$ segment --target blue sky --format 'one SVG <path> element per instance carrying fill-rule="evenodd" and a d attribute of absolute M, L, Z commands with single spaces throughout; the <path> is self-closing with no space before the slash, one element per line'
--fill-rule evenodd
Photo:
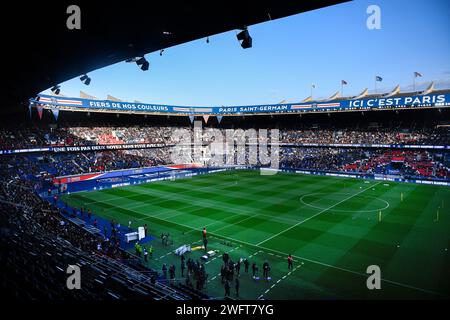
<path fill-rule="evenodd" d="M 61 84 L 61 93 L 67 96 L 77 97 L 82 90 L 103 100 L 108 93 L 127 102 L 137 100 L 150 103 L 199 106 L 206 105 L 241 105 L 277 103 L 283 100 L 298 102 L 309 95 L 311 83 L 315 83 L 314 98 L 325 98 L 340 89 L 340 82 L 343 78 L 349 83 L 344 88 L 344 95 L 357 94 L 365 88 L 374 89 L 374 75 L 382 76 L 384 81 L 378 84 L 378 91 L 388 91 L 398 83 L 405 89 L 411 89 L 414 70 L 422 73 L 423 77 L 417 80 L 419 84 L 437 80 L 441 86 L 450 87 L 450 0 L 358 0 L 252 26 L 248 30 L 253 38 L 253 48 L 243 50 L 236 39 L 236 30 L 211 36 L 209 45 L 202 39 L 167 49 L 161 57 L 157 51 L 146 55 L 150 63 L 150 69 L 144 73 L 135 64 L 123 62 L 88 73 L 92 80 L 89 86 L 84 85 L 76 78 Z M 381 30 L 369 30 L 366 26 L 367 15 L 366 10 L 370 4 L 377 4 L 381 10 Z"/>

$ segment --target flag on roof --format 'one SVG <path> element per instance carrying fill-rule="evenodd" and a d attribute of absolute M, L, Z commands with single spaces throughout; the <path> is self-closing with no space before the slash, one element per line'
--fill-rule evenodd
<path fill-rule="evenodd" d="M 348 84 L 345 80 L 341 80 L 341 84 L 343 85 L 347 85 Z"/>
<path fill-rule="evenodd" d="M 54 116 L 56 121 L 58 120 L 59 112 L 60 111 L 59 108 L 52 108 L 51 110 Z"/>
<path fill-rule="evenodd" d="M 414 76 L 417 77 L 422 77 L 422 74 L 418 72 L 414 72 Z"/>
<path fill-rule="evenodd" d="M 375 77 L 376 81 L 382 82 L 381 81 L 383 80 L 382 77 L 378 76 Z"/>

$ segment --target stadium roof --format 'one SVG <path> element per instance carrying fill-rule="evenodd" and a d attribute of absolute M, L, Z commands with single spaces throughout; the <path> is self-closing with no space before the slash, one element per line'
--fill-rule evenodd
<path fill-rule="evenodd" d="M 418 90 L 411 92 L 402 92 L 398 84 L 391 92 L 369 94 L 367 88 L 357 96 L 341 96 L 339 90 L 326 100 L 313 100 L 310 96 L 299 103 L 288 103 L 284 100 L 277 104 L 237 106 L 184 106 L 162 105 L 137 102 L 133 103 L 121 100 L 108 94 L 106 100 L 88 99 L 89 95 L 80 90 L 80 97 L 67 97 L 63 98 L 59 95 L 38 94 L 38 99 L 30 99 L 31 106 L 40 106 L 45 109 L 86 112 L 95 112 L 140 114 L 185 116 L 186 115 L 223 115 L 227 116 L 260 115 L 284 113 L 313 112 L 347 112 L 415 108 L 450 108 L 450 89 L 434 90 L 435 83 L 431 82 L 424 90 Z"/>
<path fill-rule="evenodd" d="M 29 98 L 46 89 L 70 79 L 100 68 L 137 56 L 211 35 L 315 9 L 348 1 L 349 0 L 261 1 L 237 1 L 233 0 L 220 2 L 186 1 L 175 3 L 171 1 L 141 1 L 132 3 L 123 1 L 78 1 L 81 12 L 81 30 L 69 30 L 65 24 L 70 14 L 66 13 L 67 7 L 74 3 L 63 0 L 58 2 L 52 1 L 46 5 L 41 1 L 24 4 L 18 1 L 10 2 L 1 20 L 3 51 L 2 69 L 4 80 L 1 113 L 16 111 L 18 103 L 26 104 Z"/>

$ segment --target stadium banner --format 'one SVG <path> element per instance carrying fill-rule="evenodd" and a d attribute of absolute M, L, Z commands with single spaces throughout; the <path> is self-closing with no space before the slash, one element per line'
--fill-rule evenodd
<path fill-rule="evenodd" d="M 450 150 L 450 145 L 413 145 L 391 144 L 328 144 L 306 143 L 280 143 L 279 146 L 284 147 L 327 147 L 350 148 L 378 148 L 401 149 L 417 149 Z M 272 145 L 269 142 L 268 145 Z"/>
<path fill-rule="evenodd" d="M 10 149 L 0 150 L 0 155 L 6 155 L 17 154 L 26 153 L 43 152 L 47 152 L 51 151 L 52 148 L 50 147 L 45 147 L 41 148 L 37 148 L 19 149 Z"/>
<path fill-rule="evenodd" d="M 57 153 L 62 152 L 78 152 L 99 151 L 123 150 L 132 149 L 139 149 L 158 148 L 169 147 L 173 145 L 160 144 L 156 144 L 140 143 L 138 144 L 119 144 L 97 145 L 73 146 L 67 146 L 51 147 L 49 151 Z"/>
<path fill-rule="evenodd" d="M 37 99 L 30 99 L 30 103 L 41 105 L 48 109 L 57 108 L 64 110 L 116 112 L 123 112 L 153 114 L 194 115 L 226 115 L 233 116 L 249 114 L 265 114 L 288 113 L 310 112 L 323 111 L 349 111 L 362 110 L 407 108 L 434 107 L 450 107 L 450 93 L 443 94 L 433 94 L 392 97 L 382 96 L 370 98 L 322 101 L 303 103 L 273 104 L 241 106 L 210 106 L 206 107 L 194 106 L 178 106 L 116 101 L 102 100 L 93 100 L 78 98 L 61 97 L 42 94 L 39 94 Z"/>
<path fill-rule="evenodd" d="M 97 145 L 67 146 L 54 146 L 37 148 L 21 149 L 10 149 L 0 150 L 0 155 L 10 155 L 14 154 L 48 152 L 56 153 L 69 152 L 93 152 L 100 151 L 123 150 L 141 149 L 162 148 L 166 148 L 173 147 L 173 144 L 159 144 L 138 143 L 134 144 L 119 144 Z M 402 149 L 415 149 L 438 150 L 450 150 L 450 145 L 412 145 L 390 144 L 328 144 L 306 143 L 279 143 L 279 147 L 289 147 L 293 148 L 310 147 L 325 147 L 348 148 L 379 148 Z M 251 143 L 246 143 L 246 145 L 255 145 Z M 271 146 L 270 141 L 267 145 Z"/>
<path fill-rule="evenodd" d="M 117 150 L 140 149 L 159 148 L 170 147 L 174 145 L 159 144 L 139 143 L 137 144 L 119 144 L 97 145 L 70 146 L 52 146 L 39 148 L 19 149 L 12 149 L 0 150 L 0 155 L 7 155 L 23 153 L 50 152 L 56 153 L 67 152 L 85 152 L 106 151 Z"/>

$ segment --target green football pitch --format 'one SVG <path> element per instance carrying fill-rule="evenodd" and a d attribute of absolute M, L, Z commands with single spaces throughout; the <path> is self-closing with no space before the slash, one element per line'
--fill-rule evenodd
<path fill-rule="evenodd" d="M 271 265 L 270 280 L 255 280 L 241 268 L 240 281 L 240 299 L 431 299 L 450 297 L 450 259 L 448 249 L 450 245 L 450 188 L 437 186 L 284 173 L 261 175 L 259 171 L 237 170 L 196 176 L 188 178 L 66 195 L 62 198 L 72 206 L 90 208 L 95 216 L 116 220 L 125 227 L 131 219 L 134 227 L 148 225 L 150 234 L 156 238 L 144 245 L 154 247 L 154 254 L 147 266 L 160 270 L 163 263 L 176 265 L 177 277 L 181 278 L 179 257 L 173 254 L 174 249 L 188 243 L 195 249 L 188 256 L 198 260 L 205 252 L 195 247 L 201 246 L 201 230 L 206 226 L 208 234 L 208 250 L 217 250 L 217 256 L 204 263 L 209 278 L 204 292 L 212 296 L 223 297 L 224 291 L 220 275 L 223 253 L 227 251 L 234 262 L 243 257 L 257 264 L 261 275 L 263 261 Z M 368 278 L 367 266 L 378 265 L 381 272 L 381 289 L 369 290 L 366 283 Z M 169 244 L 162 244 L 159 236 L 162 232 L 171 234 Z M 294 256 L 294 269 L 287 270 L 287 254 Z"/>

